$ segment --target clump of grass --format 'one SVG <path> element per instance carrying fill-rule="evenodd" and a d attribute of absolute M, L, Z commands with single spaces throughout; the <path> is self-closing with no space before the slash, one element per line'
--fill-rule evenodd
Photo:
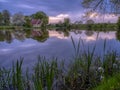
<path fill-rule="evenodd" d="M 120 60 L 116 60 L 117 56 L 116 52 L 110 52 L 112 53 L 108 52 L 106 55 L 105 51 L 106 52 L 105 48 L 106 50 L 106 41 L 105 39 L 103 51 L 104 52 L 103 57 L 102 59 L 100 56 L 95 56 L 95 53 L 96 45 L 94 45 L 92 50 L 90 50 L 89 46 L 87 51 L 84 50 L 84 53 L 79 53 L 81 52 L 79 48 L 81 42 L 79 41 L 77 45 L 75 45 L 75 43 L 72 37 L 71 37 L 74 49 L 75 49 L 75 58 L 73 63 L 70 67 L 68 74 L 68 76 L 66 78 L 66 85 L 72 89 L 72 90 L 85 89 L 87 88 L 88 89 L 92 87 L 94 87 L 98 85 L 104 78 L 108 77 L 114 73 L 118 73 L 120 71 L 119 66 L 120 64 L 117 62 Z M 84 47 L 84 43 L 82 42 L 83 47 Z"/>
<path fill-rule="evenodd" d="M 87 52 L 84 50 L 85 51 L 84 54 L 80 53 L 81 52 L 80 49 L 80 43 L 84 44 L 83 43 L 83 42 L 80 41 L 80 38 L 78 44 L 76 45 L 72 37 L 71 37 L 73 45 L 75 52 L 75 59 L 72 65 L 69 70 L 70 70 L 68 73 L 67 80 L 68 78 L 67 82 L 69 86 L 69 88 L 70 86 L 72 90 L 80 89 L 84 89 L 90 87 L 90 86 L 92 83 L 90 82 L 92 74 L 91 76 L 91 69 L 93 61 L 93 59 L 96 59 L 94 58 L 95 48 L 96 46 L 93 47 L 92 51 L 89 50 L 89 46 Z"/>
<path fill-rule="evenodd" d="M 11 71 L 4 68 L 0 68 L 0 90 L 4 90 L 2 89 L 9 87 L 11 79 L 10 75 Z"/>
<path fill-rule="evenodd" d="M 38 57 L 40 58 L 37 59 L 39 59 L 36 65 L 35 65 L 33 77 L 34 85 L 36 90 L 42 90 L 46 88 L 48 89 L 46 90 L 51 90 L 52 88 L 52 84 L 53 86 L 54 79 L 57 73 L 58 69 L 57 60 L 52 60 L 54 61 L 47 62 L 45 58 Z"/>
<path fill-rule="evenodd" d="M 58 90 L 56 89 L 63 90 L 83 90 L 90 89 L 96 87 L 101 89 L 94 89 L 97 90 L 103 90 L 107 89 L 108 90 L 110 86 L 111 87 L 114 89 L 117 89 L 119 83 L 120 77 L 119 79 L 120 73 L 120 61 L 116 52 L 110 52 L 106 53 L 105 47 L 106 49 L 106 41 L 105 41 L 103 50 L 104 52 L 102 59 L 100 56 L 95 56 L 95 53 L 96 45 L 94 45 L 91 51 L 90 47 L 82 53 L 80 53 L 81 51 L 80 47 L 81 43 L 84 47 L 84 44 L 80 39 L 77 45 L 76 44 L 73 38 L 71 37 L 74 49 L 75 49 L 75 55 L 73 61 L 67 69 L 68 69 L 65 73 L 64 69 L 65 65 L 64 62 L 58 62 L 57 58 L 52 58 L 54 59 L 49 60 L 44 57 L 38 57 L 38 61 L 35 65 L 31 74 L 30 74 L 28 68 L 25 75 L 23 72 L 22 67 L 23 62 L 23 58 L 20 58 L 14 65 L 14 62 L 12 68 L 8 70 L 4 68 L 0 68 L 0 90 Z M 108 82 L 108 84 L 102 85 L 101 82 L 106 83 Z M 112 78 L 108 78 L 111 77 L 112 75 Z"/>
<path fill-rule="evenodd" d="M 12 85 L 14 89 L 23 90 L 24 90 L 24 85 L 23 87 L 24 82 L 23 82 L 22 69 L 23 58 L 20 58 L 20 62 L 18 59 L 15 65 L 14 64 L 13 62 L 12 73 L 11 77 L 12 75 Z"/>
<path fill-rule="evenodd" d="M 91 90 L 120 90 L 120 73 L 116 74 L 113 75 L 113 76 L 103 80 L 100 84 L 100 85 L 93 89 Z"/>

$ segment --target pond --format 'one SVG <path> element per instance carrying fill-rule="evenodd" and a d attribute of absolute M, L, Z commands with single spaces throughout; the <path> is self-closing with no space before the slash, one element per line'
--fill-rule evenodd
<path fill-rule="evenodd" d="M 13 61 L 15 61 L 21 57 L 24 57 L 24 62 L 23 66 L 25 67 L 29 67 L 33 65 L 39 59 L 37 59 L 40 54 L 40 56 L 44 56 L 47 58 L 51 58 L 56 57 L 60 60 L 64 60 L 63 59 L 67 62 L 70 62 L 74 55 L 74 48 L 72 43 L 71 36 L 72 36 L 76 44 L 79 40 L 80 39 L 82 43 L 81 42 L 80 49 L 81 47 L 81 52 L 84 50 L 88 50 L 88 48 L 92 50 L 92 49 L 96 44 L 95 54 L 98 55 L 96 54 L 102 55 L 103 53 L 103 49 L 105 41 L 106 41 L 106 53 L 109 49 L 109 51 L 116 51 L 119 55 L 120 53 L 120 47 L 119 34 L 115 31 L 110 31 L 106 32 L 100 31 L 96 31 L 78 30 L 73 30 L 69 32 L 58 31 L 54 30 L 50 30 L 42 32 L 38 30 L 1 30 L 0 33 L 0 66 L 11 67 Z"/>

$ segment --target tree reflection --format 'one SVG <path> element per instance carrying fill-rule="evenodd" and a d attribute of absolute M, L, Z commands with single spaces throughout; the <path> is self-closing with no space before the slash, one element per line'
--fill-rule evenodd
<path fill-rule="evenodd" d="M 68 30 L 60 31 L 58 30 L 57 32 L 60 34 L 62 34 L 63 32 L 64 36 L 68 37 L 69 35 L 69 31 Z"/>
<path fill-rule="evenodd" d="M 66 35 L 68 38 L 69 34 L 69 31 L 63 31 L 65 37 Z"/>
<path fill-rule="evenodd" d="M 47 40 L 48 37 L 49 39 L 49 34 L 47 30 L 46 31 L 36 30 L 27 30 L 19 31 L 21 30 L 16 30 L 14 31 L 0 31 L 0 41 L 7 41 L 5 42 L 10 43 L 14 40 L 12 39 L 16 39 L 20 41 L 23 41 L 27 38 L 31 38 L 40 42 L 43 42 Z"/>
<path fill-rule="evenodd" d="M 78 34 L 82 34 L 82 31 L 80 30 L 76 30 L 73 32 L 77 35 Z"/>
<path fill-rule="evenodd" d="M 0 41 L 4 41 L 5 37 L 5 35 L 3 31 L 0 31 Z"/>
<path fill-rule="evenodd" d="M 13 37 L 12 36 L 11 31 L 0 31 L 0 41 L 6 41 L 7 43 L 11 43 L 13 41 Z"/>
<path fill-rule="evenodd" d="M 92 31 L 85 31 L 85 33 L 87 36 L 91 36 L 95 33 Z"/>
<path fill-rule="evenodd" d="M 5 34 L 5 39 L 7 43 L 11 43 L 13 40 L 12 36 L 11 31 L 6 31 Z"/>
<path fill-rule="evenodd" d="M 119 29 L 116 33 L 116 39 L 120 41 L 120 32 Z"/>
<path fill-rule="evenodd" d="M 48 39 L 46 38 L 49 38 L 49 34 L 48 31 L 32 31 L 32 38 L 40 42 L 44 42 Z"/>
<path fill-rule="evenodd" d="M 16 39 L 20 41 L 24 41 L 25 39 L 25 35 L 24 31 L 16 31 L 12 32 L 14 33 L 15 40 Z"/>
<path fill-rule="evenodd" d="M 26 38 L 30 38 L 31 36 L 31 30 L 24 30 Z"/>

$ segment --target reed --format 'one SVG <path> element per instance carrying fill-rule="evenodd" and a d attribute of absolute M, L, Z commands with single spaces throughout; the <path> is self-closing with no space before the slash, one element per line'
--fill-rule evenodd
<path fill-rule="evenodd" d="M 23 72 L 22 66 L 24 59 L 25 58 L 20 58 L 15 64 L 14 61 L 11 69 L 0 68 L 0 90 L 56 90 L 56 88 L 58 88 L 57 90 L 84 90 L 88 89 L 99 90 L 110 90 L 108 89 L 111 85 L 112 86 L 116 88 L 114 89 L 119 88 L 118 83 L 120 86 L 119 82 L 120 70 L 120 62 L 119 57 L 115 51 L 109 52 L 106 53 L 106 40 L 104 43 L 103 53 L 104 52 L 102 59 L 100 56 L 95 56 L 95 50 L 97 46 L 95 44 L 92 48 L 88 47 L 87 50 L 85 49 L 83 41 L 82 42 L 80 38 L 77 44 L 71 36 L 71 38 L 74 50 L 74 57 L 72 61 L 67 68 L 67 70 L 65 70 L 65 65 L 66 65 L 64 61 L 60 62 L 57 58 L 48 59 L 44 57 L 38 57 L 38 62 L 34 65 L 32 73 L 29 72 L 29 69 L 26 69 L 26 72 Z M 82 44 L 83 46 L 83 53 L 80 48 Z M 104 83 L 108 82 L 108 84 L 106 84 Z M 110 86 L 107 88 L 105 87 Z"/>

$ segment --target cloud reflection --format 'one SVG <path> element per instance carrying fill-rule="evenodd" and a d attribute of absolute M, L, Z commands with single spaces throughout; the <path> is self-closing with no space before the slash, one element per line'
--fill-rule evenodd
<path fill-rule="evenodd" d="M 105 39 L 109 40 L 112 39 L 116 39 L 115 33 L 117 32 L 108 32 L 110 33 L 106 32 L 107 33 L 103 32 L 95 32 L 91 35 L 90 36 L 85 33 L 87 32 L 83 31 L 82 32 L 82 33 L 77 35 L 75 34 L 71 34 L 71 36 L 72 36 L 77 40 L 80 38 L 85 41 L 88 42 L 95 41 L 101 39 L 105 40 Z"/>
<path fill-rule="evenodd" d="M 64 36 L 63 32 L 51 31 L 49 31 L 49 37 L 55 37 L 61 39 L 68 39 L 68 37 Z"/>
<path fill-rule="evenodd" d="M 37 45 L 35 44 L 24 44 L 19 46 L 20 47 L 24 47 L 22 48 L 27 47 L 25 48 L 29 47 L 32 47 Z"/>
<path fill-rule="evenodd" d="M 10 49 L 4 48 L 6 49 L 1 49 L 0 52 L 8 52 L 12 50 Z"/>

